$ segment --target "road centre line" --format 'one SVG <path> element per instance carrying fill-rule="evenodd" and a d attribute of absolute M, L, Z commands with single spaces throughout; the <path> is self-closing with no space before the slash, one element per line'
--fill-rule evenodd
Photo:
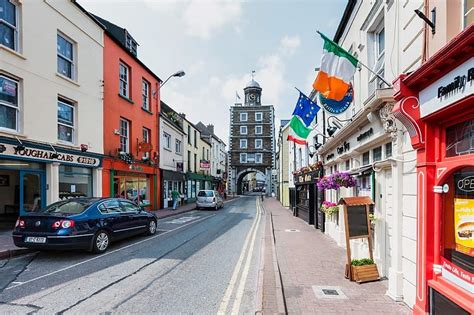
<path fill-rule="evenodd" d="M 247 281 L 249 271 L 255 245 L 255 242 L 257 234 L 258 228 L 261 218 L 261 203 L 257 197 L 257 205 L 256 207 L 258 212 L 257 216 L 258 216 L 256 227 L 253 232 L 253 234 L 250 247 L 248 251 L 247 256 L 246 262 L 240 279 L 239 287 L 238 287 L 231 314 L 238 314 L 241 306 L 245 285 Z"/>
<path fill-rule="evenodd" d="M 68 266 L 38 277 L 31 279 L 9 287 L 4 290 L 9 290 L 23 285 L 43 278 L 51 276 L 60 272 L 62 272 L 81 265 L 95 260 L 120 251 L 128 248 L 162 236 L 180 229 L 195 223 L 214 217 L 214 216 L 218 214 L 213 214 L 202 218 L 188 223 L 176 228 L 154 236 L 150 237 L 128 245 L 102 254 L 84 261 Z"/>
<path fill-rule="evenodd" d="M 256 228 L 257 219 L 259 215 L 259 212 L 257 208 L 257 212 L 255 218 L 246 238 L 239 258 L 235 267 L 230 281 L 220 305 L 219 309 L 217 314 L 225 314 L 232 295 L 232 293 L 236 284 L 238 276 L 240 272 L 243 261 L 245 257 L 245 254 L 253 232 Z"/>

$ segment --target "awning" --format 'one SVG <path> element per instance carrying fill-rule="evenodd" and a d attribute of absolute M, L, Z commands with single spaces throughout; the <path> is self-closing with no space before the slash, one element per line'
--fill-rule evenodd
<path fill-rule="evenodd" d="M 350 174 L 356 176 L 366 175 L 371 173 L 373 172 L 373 168 L 372 165 L 367 165 L 362 167 L 361 167 L 358 169 L 350 171 Z"/>
<path fill-rule="evenodd" d="M 183 173 L 172 171 L 167 170 L 163 170 L 162 173 L 162 179 L 165 180 L 181 181 L 185 181 L 185 174 Z"/>

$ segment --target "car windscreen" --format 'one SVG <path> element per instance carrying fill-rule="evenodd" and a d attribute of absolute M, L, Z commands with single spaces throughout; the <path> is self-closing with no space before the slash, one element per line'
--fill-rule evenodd
<path fill-rule="evenodd" d="M 213 192 L 211 191 L 199 191 L 198 196 L 199 197 L 214 197 Z"/>
<path fill-rule="evenodd" d="M 95 202 L 91 200 L 65 200 L 67 201 L 62 201 L 54 203 L 50 205 L 45 208 L 34 211 L 40 213 L 61 214 L 79 214 L 83 212 Z"/>

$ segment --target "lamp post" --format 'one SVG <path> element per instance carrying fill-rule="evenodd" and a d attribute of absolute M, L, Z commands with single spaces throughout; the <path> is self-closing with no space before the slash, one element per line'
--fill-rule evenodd
<path fill-rule="evenodd" d="M 183 70 L 180 70 L 170 75 L 159 87 L 160 90 L 172 77 L 182 77 L 186 74 L 185 73 Z"/>

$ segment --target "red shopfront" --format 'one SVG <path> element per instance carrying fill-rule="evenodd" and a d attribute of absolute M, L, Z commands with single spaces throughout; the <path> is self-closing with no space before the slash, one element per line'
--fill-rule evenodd
<path fill-rule="evenodd" d="M 411 138 L 412 147 L 417 151 L 417 255 L 415 314 L 474 314 L 474 105 L 474 24 L 456 37 L 413 73 L 400 76 L 394 83 L 394 95 L 397 102 L 393 111 L 395 116 L 405 125 Z"/>

